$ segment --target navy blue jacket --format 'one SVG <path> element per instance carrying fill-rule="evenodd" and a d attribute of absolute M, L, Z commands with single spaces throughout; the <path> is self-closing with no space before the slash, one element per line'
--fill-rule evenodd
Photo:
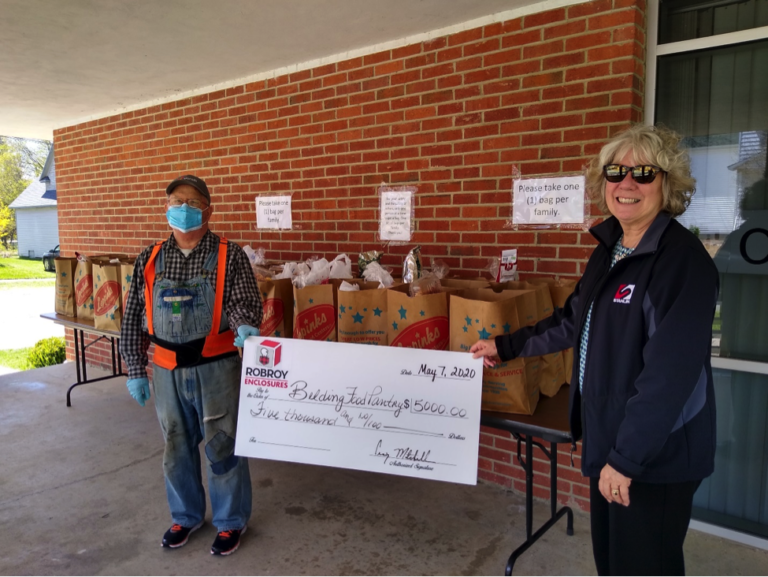
<path fill-rule="evenodd" d="M 584 275 L 563 307 L 535 325 L 495 338 L 500 359 L 507 360 L 521 356 L 536 356 L 574 347 L 574 361 L 569 406 L 571 431 L 575 439 L 582 439 L 582 474 L 597 478 L 606 462 L 631 479 L 654 484 L 700 480 L 711 474 L 714 468 L 715 434 L 715 401 L 710 356 L 712 325 L 719 288 L 718 270 L 699 240 L 667 213 L 660 213 L 646 232 L 634 252 L 610 268 L 611 252 L 623 231 L 613 216 L 590 230 L 599 243 L 588 261 Z M 582 328 L 591 304 L 593 304 L 582 394 L 579 390 L 579 343 Z"/>

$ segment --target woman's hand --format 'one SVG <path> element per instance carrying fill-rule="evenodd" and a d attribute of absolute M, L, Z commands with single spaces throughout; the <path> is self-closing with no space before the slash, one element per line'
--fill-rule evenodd
<path fill-rule="evenodd" d="M 628 507 L 630 503 L 629 494 L 629 490 L 632 480 L 618 472 L 607 463 L 601 471 L 599 482 L 599 490 L 608 502 L 615 502 Z"/>
<path fill-rule="evenodd" d="M 498 359 L 497 354 L 497 349 L 494 340 L 480 340 L 470 348 L 470 352 L 473 353 L 473 358 L 475 359 L 483 357 L 483 363 L 485 367 L 494 367 Z"/>

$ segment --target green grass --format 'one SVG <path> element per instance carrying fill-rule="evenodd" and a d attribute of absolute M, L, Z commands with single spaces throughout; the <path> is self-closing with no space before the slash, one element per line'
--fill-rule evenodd
<path fill-rule="evenodd" d="M 25 370 L 30 368 L 27 361 L 28 355 L 32 349 L 32 347 L 26 348 L 0 351 L 0 366 L 6 367 L 19 370 Z"/>
<path fill-rule="evenodd" d="M 55 279 L 45 279 L 43 280 L 14 280 L 6 282 L 0 282 L 0 291 L 18 288 L 22 288 L 27 289 L 32 288 L 51 287 L 51 288 L 55 286 Z"/>
<path fill-rule="evenodd" d="M 16 257 L 9 258 L 0 258 L 0 280 L 25 279 L 55 279 L 55 273 L 45 271 L 43 265 L 42 260 Z"/>

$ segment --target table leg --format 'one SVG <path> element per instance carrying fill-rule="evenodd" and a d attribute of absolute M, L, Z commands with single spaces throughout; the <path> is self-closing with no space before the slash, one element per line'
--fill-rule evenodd
<path fill-rule="evenodd" d="M 114 378 L 122 375 L 122 369 L 121 362 L 114 337 L 101 336 L 93 341 L 86 346 L 84 340 L 84 330 L 74 329 L 74 334 L 77 377 L 77 382 L 70 386 L 67 392 L 67 407 L 71 407 L 71 391 L 77 386 Z M 112 374 L 104 377 L 100 377 L 88 380 L 87 373 L 86 352 L 87 348 L 100 340 L 106 340 L 108 337 L 111 341 L 112 365 Z M 116 354 L 118 356 L 116 361 Z"/>
<path fill-rule="evenodd" d="M 112 374 L 116 376 L 117 376 L 116 368 L 115 349 L 115 341 L 114 337 L 111 337 L 111 352 Z"/>
<path fill-rule="evenodd" d="M 551 519 L 555 519 L 557 515 L 557 447 L 556 443 L 550 443 L 550 499 Z M 574 534 L 573 527 L 573 513 L 570 507 L 564 507 L 561 511 L 565 511 L 567 515 L 566 528 L 567 535 L 571 536 Z"/>
<path fill-rule="evenodd" d="M 533 482 L 534 478 L 533 465 L 533 445 L 531 435 L 525 435 L 526 453 L 526 462 L 523 464 L 526 472 L 526 536 L 529 541 L 531 537 L 533 525 Z"/>
<path fill-rule="evenodd" d="M 533 441 L 531 435 L 518 435 L 518 460 L 526 473 L 526 541 L 510 555 L 504 575 L 511 575 L 517 559 L 540 538 L 561 518 L 567 515 L 566 530 L 567 535 L 573 535 L 573 513 L 570 507 L 564 507 L 557 511 L 557 448 L 555 443 L 550 443 L 550 452 L 541 445 Z M 533 515 L 533 447 L 535 443 L 550 459 L 550 506 L 551 518 L 532 535 Z M 526 449 L 525 461 L 521 460 L 519 444 L 521 437 L 525 437 Z"/>
<path fill-rule="evenodd" d="M 81 348 L 78 343 L 78 332 L 82 337 L 82 332 L 77 329 L 73 329 L 74 333 L 75 358 L 76 364 L 77 378 L 77 382 L 69 387 L 67 392 L 66 401 L 67 407 L 71 407 L 71 400 L 70 396 L 73 388 L 78 385 L 82 383 L 81 374 Z"/>
<path fill-rule="evenodd" d="M 87 374 L 86 351 L 86 347 L 84 343 L 84 331 L 80 330 L 81 349 L 82 371 L 83 377 L 82 382 L 87 382 Z"/>
<path fill-rule="evenodd" d="M 81 332 L 74 328 L 74 340 L 76 361 L 77 377 L 77 383 L 81 382 L 80 359 L 80 350 L 78 340 L 78 333 Z"/>

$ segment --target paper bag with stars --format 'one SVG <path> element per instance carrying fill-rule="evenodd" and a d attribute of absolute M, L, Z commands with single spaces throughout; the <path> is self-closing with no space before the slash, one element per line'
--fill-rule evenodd
<path fill-rule="evenodd" d="M 55 288 L 55 313 L 75 318 L 77 309 L 76 305 L 74 287 L 74 281 L 77 263 L 77 258 L 59 257 L 54 259 L 56 275 Z"/>
<path fill-rule="evenodd" d="M 93 320 L 94 316 L 93 291 L 92 262 L 89 258 L 79 255 L 75 272 L 75 297 L 78 319 L 88 319 Z"/>
<path fill-rule="evenodd" d="M 122 301 L 122 309 L 125 313 L 128 295 L 132 282 L 134 269 L 135 259 L 123 259 L 120 263 L 121 289 Z"/>
<path fill-rule="evenodd" d="M 93 282 L 94 328 L 105 330 L 120 331 L 122 316 L 122 302 L 121 295 L 122 287 L 121 278 L 121 266 L 119 262 L 111 263 L 105 260 L 95 260 L 92 267 Z"/>
<path fill-rule="evenodd" d="M 334 306 L 334 288 L 332 284 L 322 284 L 320 285 L 310 285 L 300 289 L 293 286 L 294 304 L 293 337 L 299 339 L 337 342 L 336 319 L 336 312 Z"/>
<path fill-rule="evenodd" d="M 387 322 L 387 289 L 378 289 L 379 283 L 361 283 L 360 290 L 352 291 L 338 291 L 337 295 L 338 309 L 338 341 L 379 346 L 386 346 L 388 341 Z"/>
<path fill-rule="evenodd" d="M 450 350 L 466 352 L 479 340 L 492 339 L 501 334 L 511 334 L 526 323 L 529 308 L 534 305 L 535 297 L 531 291 L 507 291 L 495 292 L 491 289 L 470 289 L 450 298 Z M 531 415 L 535 410 L 540 396 L 539 379 L 541 357 L 521 358 L 498 364 L 494 368 L 483 368 L 483 383 L 482 406 L 484 410 Z"/>
<path fill-rule="evenodd" d="M 388 289 L 387 298 L 387 319 L 388 345 L 410 348 L 438 350 L 448 350 L 449 338 L 449 323 L 448 316 L 449 294 L 459 292 L 459 289 L 443 287 L 442 292 L 432 294 L 409 296 L 410 284 L 404 284 Z"/>
<path fill-rule="evenodd" d="M 523 325 L 532 325 L 544 318 L 551 316 L 554 309 L 552 299 L 548 285 L 540 282 L 511 281 L 501 284 L 493 283 L 494 291 L 500 288 L 532 292 L 535 297 L 535 301 L 527 307 L 528 319 Z M 557 352 L 541 356 L 541 369 L 539 375 L 539 386 L 542 394 L 548 397 L 554 397 L 565 382 L 565 375 L 563 353 Z"/>
<path fill-rule="evenodd" d="M 531 283 L 536 284 L 545 284 L 548 286 L 553 303 L 553 307 L 558 308 L 563 308 L 568 298 L 574 291 L 577 281 L 575 280 L 536 279 Z M 567 385 L 571 383 L 573 364 L 573 349 L 569 348 L 562 352 L 563 356 L 564 372 L 564 380 Z"/>
<path fill-rule="evenodd" d="M 262 322 L 260 326 L 260 336 L 271 336 L 289 338 L 293 335 L 293 313 L 294 306 L 293 287 L 291 279 L 274 279 L 257 282 L 259 292 L 262 300 L 263 312 Z"/>

